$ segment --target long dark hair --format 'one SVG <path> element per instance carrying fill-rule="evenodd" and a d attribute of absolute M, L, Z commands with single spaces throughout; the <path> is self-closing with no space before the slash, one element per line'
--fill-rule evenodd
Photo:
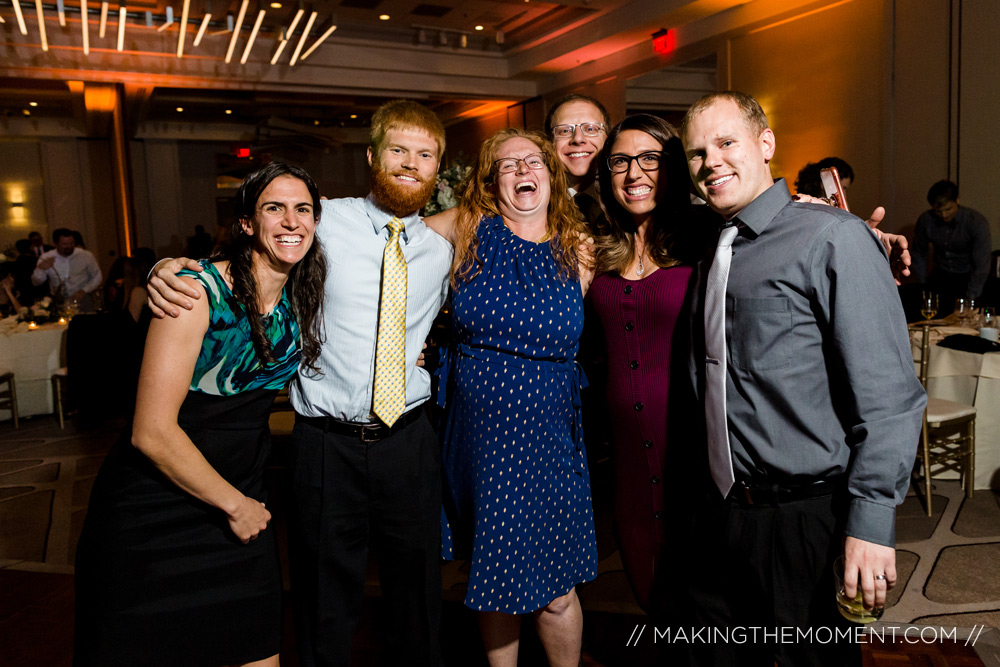
<path fill-rule="evenodd" d="M 637 114 L 627 117 L 610 131 L 600 156 L 598 176 L 601 199 L 610 220 L 608 235 L 597 240 L 596 273 L 624 272 L 633 259 L 636 227 L 632 216 L 615 198 L 612 183 L 612 175 L 608 163 L 618 136 L 627 129 L 645 132 L 663 146 L 657 188 L 666 188 L 654 211 L 652 234 L 647 247 L 653 262 L 662 268 L 693 260 L 689 226 L 691 188 L 683 147 L 676 131 L 667 121 L 649 114 Z"/>
<path fill-rule="evenodd" d="M 279 162 L 273 162 L 249 174 L 243 181 L 236 196 L 234 216 L 228 241 L 222 245 L 212 257 L 212 261 L 225 260 L 229 262 L 229 275 L 234 296 L 243 309 L 249 321 L 251 340 L 261 365 L 276 363 L 259 314 L 262 306 L 253 270 L 254 239 L 243 230 L 243 223 L 254 218 L 258 199 L 269 184 L 277 177 L 289 176 L 304 182 L 313 201 L 315 221 L 319 222 L 321 212 L 319 190 L 313 179 L 302 168 Z M 326 261 L 318 237 L 314 235 L 312 246 L 301 261 L 290 271 L 287 288 L 293 315 L 299 325 L 302 362 L 309 371 L 320 372 L 317 363 L 323 338 L 322 318 L 326 269 Z"/>

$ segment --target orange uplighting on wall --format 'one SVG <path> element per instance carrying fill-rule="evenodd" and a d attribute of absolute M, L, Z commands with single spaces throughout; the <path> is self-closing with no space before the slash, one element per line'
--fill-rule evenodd
<path fill-rule="evenodd" d="M 656 53 L 663 54 L 669 53 L 674 50 L 676 43 L 676 37 L 673 31 L 665 29 L 660 29 L 652 35 L 653 48 Z"/>
<path fill-rule="evenodd" d="M 90 112 L 110 112 L 114 110 L 117 102 L 116 94 L 114 88 L 110 86 L 100 86 L 88 85 L 83 88 L 85 108 Z"/>

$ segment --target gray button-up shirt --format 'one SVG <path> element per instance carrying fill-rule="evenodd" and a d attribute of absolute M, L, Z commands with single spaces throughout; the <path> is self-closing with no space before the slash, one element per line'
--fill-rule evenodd
<path fill-rule="evenodd" d="M 316 230 L 327 261 L 324 312 L 325 340 L 318 363 L 323 375 L 313 375 L 301 369 L 290 387 L 290 401 L 297 412 L 308 417 L 328 416 L 347 421 L 371 421 L 372 395 L 383 253 L 389 236 L 387 225 L 393 214 L 381 208 L 370 195 L 366 199 L 350 198 L 322 201 L 322 216 Z M 407 271 L 406 330 L 405 340 L 406 409 L 410 410 L 430 398 L 430 378 L 425 370 L 415 365 L 435 317 L 447 297 L 449 273 L 453 251 L 450 242 L 428 228 L 417 214 L 402 218 L 405 225 L 401 240 Z"/>
<path fill-rule="evenodd" d="M 903 312 L 883 248 L 862 220 L 837 208 L 793 202 L 782 179 L 735 216 L 742 230 L 733 243 L 733 256 L 726 297 L 726 332 L 728 359 L 727 411 L 736 476 L 779 483 L 799 484 L 846 474 L 851 501 L 846 531 L 849 536 L 888 546 L 894 546 L 895 508 L 906 494 L 927 398 L 915 374 Z"/>

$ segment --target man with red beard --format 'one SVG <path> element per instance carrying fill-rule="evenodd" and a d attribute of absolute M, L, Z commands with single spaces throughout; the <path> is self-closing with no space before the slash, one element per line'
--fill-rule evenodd
<path fill-rule="evenodd" d="M 366 198 L 326 199 L 316 235 L 328 264 L 324 310 L 325 340 L 319 361 L 321 375 L 300 372 L 291 387 L 290 398 L 297 415 L 291 451 L 290 561 L 300 663 L 304 666 L 348 665 L 364 592 L 367 554 L 372 545 L 378 557 L 384 621 L 378 628 L 383 663 L 391 665 L 440 665 L 439 633 L 441 600 L 440 555 L 441 472 L 438 440 L 421 406 L 430 396 L 430 376 L 415 364 L 433 321 L 447 296 L 452 250 L 450 243 L 426 227 L 418 214 L 431 195 L 446 141 L 443 127 L 434 113 L 414 102 L 399 100 L 381 106 L 372 118 L 369 152 L 371 192 Z M 170 314 L 190 302 L 177 291 L 196 298 L 172 280 L 180 259 L 156 269 L 152 283 L 154 304 Z M 396 375 L 382 381 L 384 367 L 391 366 Z M 392 315 L 403 318 L 402 326 L 389 327 Z M 392 389 L 388 409 L 382 386 Z"/>

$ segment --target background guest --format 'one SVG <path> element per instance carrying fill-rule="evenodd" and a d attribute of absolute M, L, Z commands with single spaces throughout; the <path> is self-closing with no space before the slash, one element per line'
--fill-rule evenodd
<path fill-rule="evenodd" d="M 928 191 L 927 200 L 932 207 L 917 219 L 912 251 L 913 259 L 912 271 L 919 282 L 940 295 L 939 317 L 952 312 L 955 298 L 979 298 L 988 276 L 992 246 L 988 221 L 980 212 L 958 205 L 959 189 L 957 184 L 944 179 L 934 184 Z M 933 268 L 928 272 L 932 257 Z"/>
<path fill-rule="evenodd" d="M 53 238 L 56 248 L 41 255 L 31 276 L 32 284 L 39 285 L 48 280 L 50 292 L 54 298 L 78 301 L 79 312 L 93 312 L 98 304 L 93 302 L 92 293 L 102 285 L 101 271 L 93 254 L 86 250 L 77 246 L 73 231 L 63 228 L 53 231 Z"/>

